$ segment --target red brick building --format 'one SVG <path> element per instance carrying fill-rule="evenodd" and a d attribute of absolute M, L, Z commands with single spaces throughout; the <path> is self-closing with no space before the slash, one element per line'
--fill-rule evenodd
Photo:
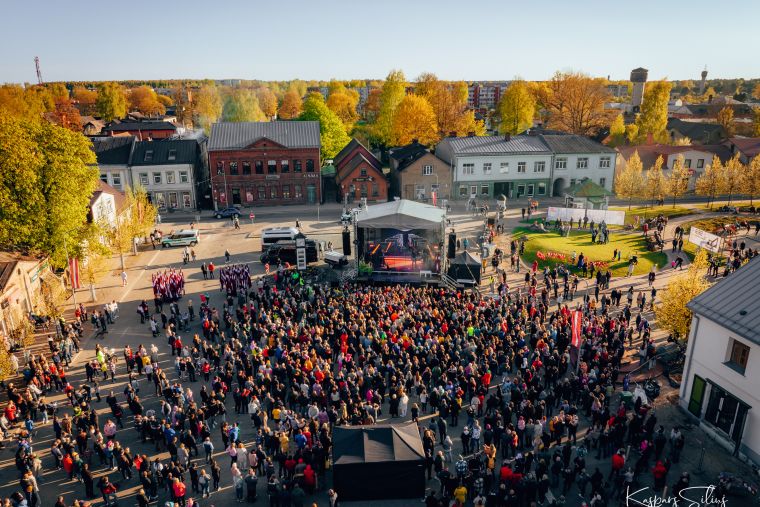
<path fill-rule="evenodd" d="M 275 121 L 271 122 L 217 123 L 212 126 L 208 150 L 212 192 L 215 209 L 223 208 L 232 205 L 254 206 L 291 204 L 316 203 L 321 200 L 320 181 L 320 138 L 319 123 L 315 121 Z"/>
<path fill-rule="evenodd" d="M 368 202 L 388 202 L 388 182 L 382 170 L 382 166 L 379 160 L 357 140 L 353 139 L 332 161 L 336 169 L 336 181 L 341 201 L 347 196 L 347 202 L 360 202 L 361 198 L 366 197 Z"/>

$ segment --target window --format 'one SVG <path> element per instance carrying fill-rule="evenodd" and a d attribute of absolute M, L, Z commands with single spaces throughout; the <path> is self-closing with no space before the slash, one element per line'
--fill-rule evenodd
<path fill-rule="evenodd" d="M 561 157 L 563 158 L 559 158 L 555 159 L 555 169 L 566 169 L 567 167 L 567 158 L 565 157 Z"/>
<path fill-rule="evenodd" d="M 365 199 L 368 195 L 367 190 L 367 185 L 366 183 L 362 183 L 360 192 L 361 192 L 360 196 Z"/>
<path fill-rule="evenodd" d="M 307 159 L 306 162 L 306 172 L 314 172 L 314 160 L 312 159 Z"/>
<path fill-rule="evenodd" d="M 416 184 L 415 187 L 415 196 L 418 198 L 424 198 L 425 194 L 425 185 L 421 184 Z"/>
<path fill-rule="evenodd" d="M 481 195 L 484 196 L 488 196 L 490 193 L 489 189 L 489 185 L 485 184 L 483 185 L 481 185 Z"/>
<path fill-rule="evenodd" d="M 748 346 L 738 340 L 732 339 L 730 345 L 730 355 L 728 360 L 725 364 L 739 373 L 744 374 L 747 366 L 750 349 Z"/>
<path fill-rule="evenodd" d="M 101 174 L 100 175 L 100 180 L 105 183 L 108 183 L 108 175 L 104 173 L 103 173 Z"/>
<path fill-rule="evenodd" d="M 461 197 L 465 197 L 468 195 L 467 192 L 467 187 L 463 185 L 459 187 L 459 196 Z"/>
<path fill-rule="evenodd" d="M 697 162 L 697 168 L 702 169 L 700 168 L 704 168 L 704 164 L 705 160 L 703 159 L 698 159 Z"/>
<path fill-rule="evenodd" d="M 483 173 L 486 175 L 490 175 L 492 171 L 492 163 L 483 163 Z"/>
<path fill-rule="evenodd" d="M 262 186 L 259 186 L 258 189 L 258 199 L 261 200 L 265 200 L 266 198 L 266 187 Z"/>
<path fill-rule="evenodd" d="M 509 163 L 507 162 L 501 162 L 500 165 L 500 173 L 504 174 L 509 172 Z"/>
<path fill-rule="evenodd" d="M 162 176 L 160 172 L 154 172 L 153 175 L 153 180 L 154 184 L 161 184 L 162 182 Z"/>
<path fill-rule="evenodd" d="M 302 191 L 302 187 L 300 184 L 296 184 L 295 186 L 294 184 L 294 197 L 297 199 L 301 199 L 303 196 Z"/>
<path fill-rule="evenodd" d="M 153 160 L 153 150 L 146 150 L 144 156 L 144 161 L 147 162 L 148 162 Z"/>
<path fill-rule="evenodd" d="M 187 171 L 179 171 L 179 177 L 180 183 L 188 183 L 189 181 L 189 175 Z"/>
<path fill-rule="evenodd" d="M 517 197 L 520 197 L 525 195 L 525 185 L 523 184 L 519 184 L 517 187 Z"/>
<path fill-rule="evenodd" d="M 534 172 L 545 172 L 545 162 L 543 161 L 538 161 L 534 162 Z"/>
<path fill-rule="evenodd" d="M 229 174 L 232 175 L 238 175 L 238 163 L 236 162 L 230 162 L 229 165 Z"/>
<path fill-rule="evenodd" d="M 267 173 L 270 174 L 277 174 L 277 165 L 276 160 L 269 160 L 268 162 Z"/>
<path fill-rule="evenodd" d="M 283 185 L 282 188 L 282 197 L 285 199 L 290 199 L 290 185 Z"/>
<path fill-rule="evenodd" d="M 600 186 L 605 187 L 606 183 L 606 179 L 605 177 L 601 177 L 599 181 Z"/>
<path fill-rule="evenodd" d="M 294 172 L 298 173 L 302 172 L 302 161 L 300 160 L 294 160 Z"/>
<path fill-rule="evenodd" d="M 113 186 L 117 188 L 121 187 L 121 175 L 119 174 L 113 174 L 112 176 Z"/>
<path fill-rule="evenodd" d="M 363 166 L 360 170 L 360 176 L 362 177 L 366 177 L 367 175 L 367 169 L 364 167 Z"/>
<path fill-rule="evenodd" d="M 599 167 L 602 168 L 610 168 L 611 162 L 611 158 L 609 157 L 601 157 Z"/>
<path fill-rule="evenodd" d="M 177 149 L 170 149 L 168 152 L 167 160 L 171 161 L 176 160 Z"/>
<path fill-rule="evenodd" d="M 217 164 L 216 174 L 219 175 L 223 175 L 224 173 L 224 162 L 222 161 L 218 161 Z"/>
<path fill-rule="evenodd" d="M 470 195 L 471 197 L 475 197 L 477 194 L 477 186 L 475 185 L 471 185 L 470 188 Z"/>
<path fill-rule="evenodd" d="M 432 175 L 432 165 L 425 165 L 424 164 L 422 173 L 424 176 L 428 176 Z"/>
<path fill-rule="evenodd" d="M 517 172 L 520 173 L 525 173 L 526 171 L 526 162 L 518 162 L 517 167 Z"/>
<path fill-rule="evenodd" d="M 289 171 L 289 161 L 287 160 L 281 160 L 281 173 L 288 173 Z"/>
<path fill-rule="evenodd" d="M 173 171 L 167 171 L 166 174 L 167 184 L 174 184 L 175 182 L 175 172 Z"/>
<path fill-rule="evenodd" d="M 191 196 L 189 192 L 184 192 L 182 193 L 182 197 L 183 207 L 186 208 L 190 208 L 191 206 Z"/>
<path fill-rule="evenodd" d="M 251 173 L 251 166 L 250 162 L 246 161 L 245 161 L 243 162 L 242 163 L 242 174 L 245 175 L 250 175 Z"/>
<path fill-rule="evenodd" d="M 545 195 L 546 193 L 546 184 L 544 183 L 538 183 L 537 191 L 537 195 Z"/>
<path fill-rule="evenodd" d="M 271 199 L 275 199 L 278 197 L 277 186 L 271 186 L 270 189 L 270 197 Z"/>
<path fill-rule="evenodd" d="M 474 174 L 474 164 L 472 163 L 466 163 L 462 165 L 462 169 L 463 175 L 470 175 Z"/>
<path fill-rule="evenodd" d="M 143 186 L 147 186 L 149 183 L 148 177 L 148 173 L 140 173 L 139 176 L 139 180 L 141 185 Z"/>
<path fill-rule="evenodd" d="M 579 169 L 584 169 L 588 167 L 588 158 L 586 157 L 580 157 L 577 159 L 576 168 Z"/>
<path fill-rule="evenodd" d="M 372 196 L 374 197 L 378 197 L 379 195 L 379 188 L 377 183 L 372 183 Z"/>
<path fill-rule="evenodd" d="M 690 159 L 685 159 L 684 163 L 684 167 L 688 169 L 689 168 L 691 168 L 692 162 L 692 160 Z"/>
<path fill-rule="evenodd" d="M 259 175 L 263 174 L 263 161 L 259 160 L 254 161 L 255 174 Z"/>

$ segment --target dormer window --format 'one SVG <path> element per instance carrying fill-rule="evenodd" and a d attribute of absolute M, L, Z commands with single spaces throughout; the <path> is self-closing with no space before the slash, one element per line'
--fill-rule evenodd
<path fill-rule="evenodd" d="M 153 160 L 153 150 L 147 150 L 145 151 L 144 160 L 145 162 L 149 162 Z"/>

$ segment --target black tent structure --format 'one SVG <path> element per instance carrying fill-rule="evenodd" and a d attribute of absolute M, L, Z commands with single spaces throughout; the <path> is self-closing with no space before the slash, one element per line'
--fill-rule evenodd
<path fill-rule="evenodd" d="M 448 276 L 456 281 L 465 285 L 480 285 L 482 264 L 479 258 L 470 252 L 463 251 L 450 260 L 448 272 Z"/>
<path fill-rule="evenodd" d="M 333 435 L 333 486 L 341 500 L 373 500 L 407 498 L 423 498 L 425 491 L 424 451 L 417 424 L 412 422 L 405 424 L 396 424 L 346 427 L 342 426 L 335 427 Z"/>

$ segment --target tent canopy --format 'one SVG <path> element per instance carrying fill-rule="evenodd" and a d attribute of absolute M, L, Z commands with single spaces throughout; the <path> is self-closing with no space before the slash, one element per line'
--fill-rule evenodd
<path fill-rule="evenodd" d="M 339 426 L 334 429 L 333 452 L 334 464 L 339 465 L 367 463 L 374 463 L 424 460 L 425 456 L 424 451 L 416 423 L 412 422 L 405 425 L 383 425 L 347 427 Z"/>
<path fill-rule="evenodd" d="M 440 229 L 445 216 L 445 210 L 437 207 L 409 200 L 401 200 L 369 206 L 358 213 L 357 220 L 357 226 L 361 228 L 378 229 L 394 229 L 402 231 L 407 231 L 416 229 L 429 230 L 435 230 Z"/>
<path fill-rule="evenodd" d="M 568 188 L 565 193 L 570 196 L 586 198 L 591 201 L 603 201 L 605 196 L 611 196 L 614 194 L 588 178 L 585 178 Z"/>
<path fill-rule="evenodd" d="M 481 267 L 481 262 L 479 258 L 468 251 L 463 251 L 455 256 L 450 262 L 450 265 L 457 265 L 476 266 Z"/>

